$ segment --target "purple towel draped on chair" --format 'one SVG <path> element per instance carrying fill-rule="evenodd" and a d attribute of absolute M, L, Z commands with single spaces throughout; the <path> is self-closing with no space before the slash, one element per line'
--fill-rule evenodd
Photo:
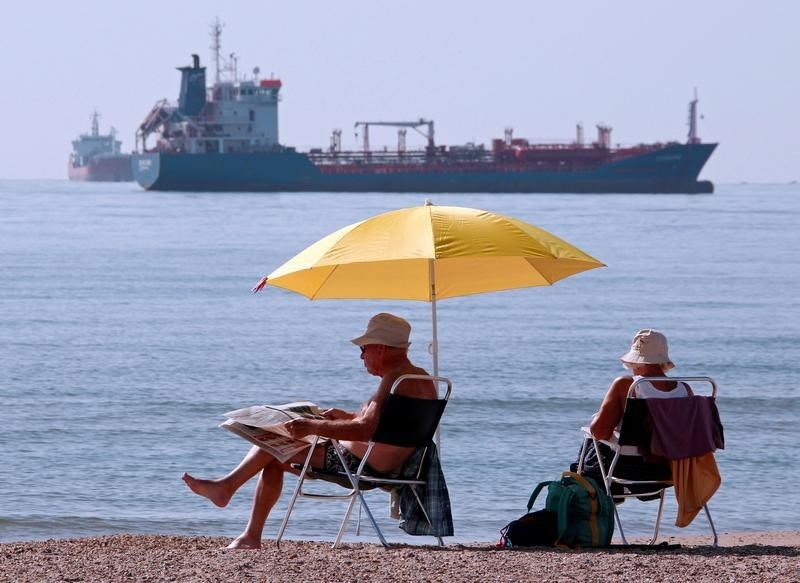
<path fill-rule="evenodd" d="M 652 423 L 651 448 L 652 454 L 674 460 L 697 457 L 724 447 L 724 437 L 715 398 L 706 396 L 693 396 L 685 398 L 665 399 L 648 399 L 647 403 Z"/>

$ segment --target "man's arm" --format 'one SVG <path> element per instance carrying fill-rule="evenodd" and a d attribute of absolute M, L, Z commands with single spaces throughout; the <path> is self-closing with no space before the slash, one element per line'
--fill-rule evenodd
<path fill-rule="evenodd" d="M 358 414 L 356 413 L 346 411 L 337 408 L 325 409 L 321 414 L 325 419 L 336 420 L 354 419 Z"/>
<path fill-rule="evenodd" d="M 366 442 L 371 439 L 377 427 L 384 402 L 390 391 L 394 378 L 387 376 L 382 379 L 376 393 L 364 406 L 359 413 L 353 414 L 351 418 L 331 418 L 322 420 L 310 419 L 297 419 L 287 422 L 285 426 L 292 436 L 298 438 L 308 435 L 318 435 L 335 439 Z"/>
<path fill-rule="evenodd" d="M 350 418 L 326 419 L 312 419 L 300 418 L 287 422 L 285 426 L 291 435 L 297 439 L 308 435 L 318 435 L 339 440 L 346 440 L 367 442 L 371 439 L 377 425 L 379 411 L 375 401 L 370 401 L 362 412 L 357 414 Z"/>
<path fill-rule="evenodd" d="M 619 377 L 613 381 L 609 388 L 602 403 L 599 411 L 594 415 L 590 425 L 591 433 L 598 439 L 608 439 L 612 437 L 613 432 L 623 415 L 625 403 L 628 391 L 632 383 L 631 377 Z"/>

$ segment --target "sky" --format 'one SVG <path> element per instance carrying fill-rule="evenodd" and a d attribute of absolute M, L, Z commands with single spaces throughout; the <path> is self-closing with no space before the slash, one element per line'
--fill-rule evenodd
<path fill-rule="evenodd" d="M 114 126 L 126 152 L 134 149 L 135 130 L 158 99 L 177 100 L 179 75 L 175 68 L 191 64 L 191 53 L 198 53 L 213 79 L 209 30 L 216 17 L 223 21 L 222 51 L 236 54 L 240 73 L 252 74 L 254 67 L 283 81 L 280 121 L 280 142 L 301 149 L 328 146 L 332 129 L 341 128 L 344 149 L 356 147 L 355 121 L 434 119 L 437 144 L 489 143 L 513 126 L 514 136 L 539 141 L 574 139 L 576 122 L 583 123 L 587 139 L 595 139 L 597 123 L 613 126 L 612 143 L 624 145 L 686 139 L 688 102 L 698 90 L 701 140 L 720 144 L 700 176 L 718 183 L 800 181 L 800 3 L 795 0 L 751 1 L 727 0 L 676 0 L 671 2 L 494 0 L 315 1 L 165 0 L 58 2 L 32 0 L 3 4 L 4 33 L 0 38 L 0 109 L 4 131 L 0 146 L 0 179 L 64 179 L 72 140 L 89 130 L 92 110 L 100 111 L 102 133 Z M 371 128 L 372 145 L 396 145 L 394 128 Z M 424 138 L 408 133 L 408 148 L 421 145 Z"/>

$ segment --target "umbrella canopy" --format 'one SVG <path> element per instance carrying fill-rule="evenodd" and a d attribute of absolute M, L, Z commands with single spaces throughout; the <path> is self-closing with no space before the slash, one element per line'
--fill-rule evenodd
<path fill-rule="evenodd" d="M 552 234 L 523 221 L 479 209 L 428 205 L 391 211 L 342 228 L 313 244 L 263 278 L 253 291 L 257 292 L 267 285 L 288 289 L 312 299 L 406 299 L 432 302 L 434 375 L 438 375 L 438 366 L 435 305 L 437 300 L 487 292 L 552 284 L 574 274 L 605 265 L 601 262 Z"/>

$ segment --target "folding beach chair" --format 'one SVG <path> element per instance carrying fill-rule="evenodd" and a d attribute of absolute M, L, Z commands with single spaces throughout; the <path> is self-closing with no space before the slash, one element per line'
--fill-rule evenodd
<path fill-rule="evenodd" d="M 664 380 L 707 383 L 711 388 L 711 397 L 700 396 L 670 399 L 652 399 L 652 401 L 670 401 L 672 405 L 683 406 L 675 409 L 687 410 L 684 405 L 693 405 L 689 401 L 699 399 L 716 399 L 717 387 L 715 381 L 709 377 L 648 377 L 637 379 L 630 387 L 620 428 L 610 440 L 598 440 L 591 433 L 588 427 L 581 427 L 584 438 L 583 445 L 579 458 L 578 473 L 583 473 L 586 450 L 590 441 L 594 446 L 602 479 L 607 492 L 615 502 L 615 517 L 623 543 L 628 545 L 616 505 L 627 499 L 634 498 L 645 501 L 659 499 L 659 505 L 652 537 L 648 544 L 655 544 L 658 536 L 666 490 L 675 485 L 670 473 L 659 475 L 657 465 L 669 464 L 668 460 L 648 464 L 653 436 L 653 428 L 649 411 L 648 399 L 634 399 L 636 385 L 646 381 L 656 382 Z M 694 434 L 711 435 L 713 427 L 698 427 L 691 425 L 705 422 L 699 417 L 688 417 L 672 421 L 673 426 L 680 427 L 684 435 Z M 634 478 L 629 475 L 622 476 L 619 468 L 626 465 L 646 470 L 652 465 L 653 472 L 643 471 L 641 475 L 650 474 L 651 478 Z M 717 547 L 718 537 L 707 502 L 703 506 L 713 537 L 713 545 Z M 611 453 L 605 456 L 602 446 L 606 446 Z M 719 430 L 721 440 L 721 424 Z"/>
<path fill-rule="evenodd" d="M 384 547 L 389 546 L 361 492 L 378 487 L 390 490 L 403 487 L 410 487 L 429 526 L 433 526 L 416 489 L 427 484 L 421 474 L 431 451 L 430 447 L 451 392 L 452 384 L 448 378 L 409 374 L 400 376 L 393 384 L 382 411 L 378 425 L 356 472 L 351 472 L 342 454 L 343 447 L 336 440 L 330 439 L 345 471 L 341 472 L 327 472 L 310 467 L 312 454 L 320 437 L 315 438 L 304 463 L 300 470 L 297 483 L 275 542 L 279 545 L 299 496 L 321 500 L 350 500 L 333 546 L 337 548 L 345 533 L 354 505 L 359 502 Z M 365 470 L 374 447 L 378 443 L 418 449 L 409 457 L 419 460 L 418 466 L 413 469 L 411 478 L 370 476 Z M 407 379 L 430 380 L 438 386 L 446 386 L 445 397 L 438 399 L 418 399 L 395 394 L 397 387 Z M 341 494 L 324 494 L 304 491 L 303 486 L 307 478 L 331 482 L 347 488 L 348 492 Z M 444 544 L 441 537 L 437 536 L 440 547 Z M 402 475 L 408 475 L 409 471 L 404 471 Z M 421 455 L 416 455 L 421 448 Z"/>

